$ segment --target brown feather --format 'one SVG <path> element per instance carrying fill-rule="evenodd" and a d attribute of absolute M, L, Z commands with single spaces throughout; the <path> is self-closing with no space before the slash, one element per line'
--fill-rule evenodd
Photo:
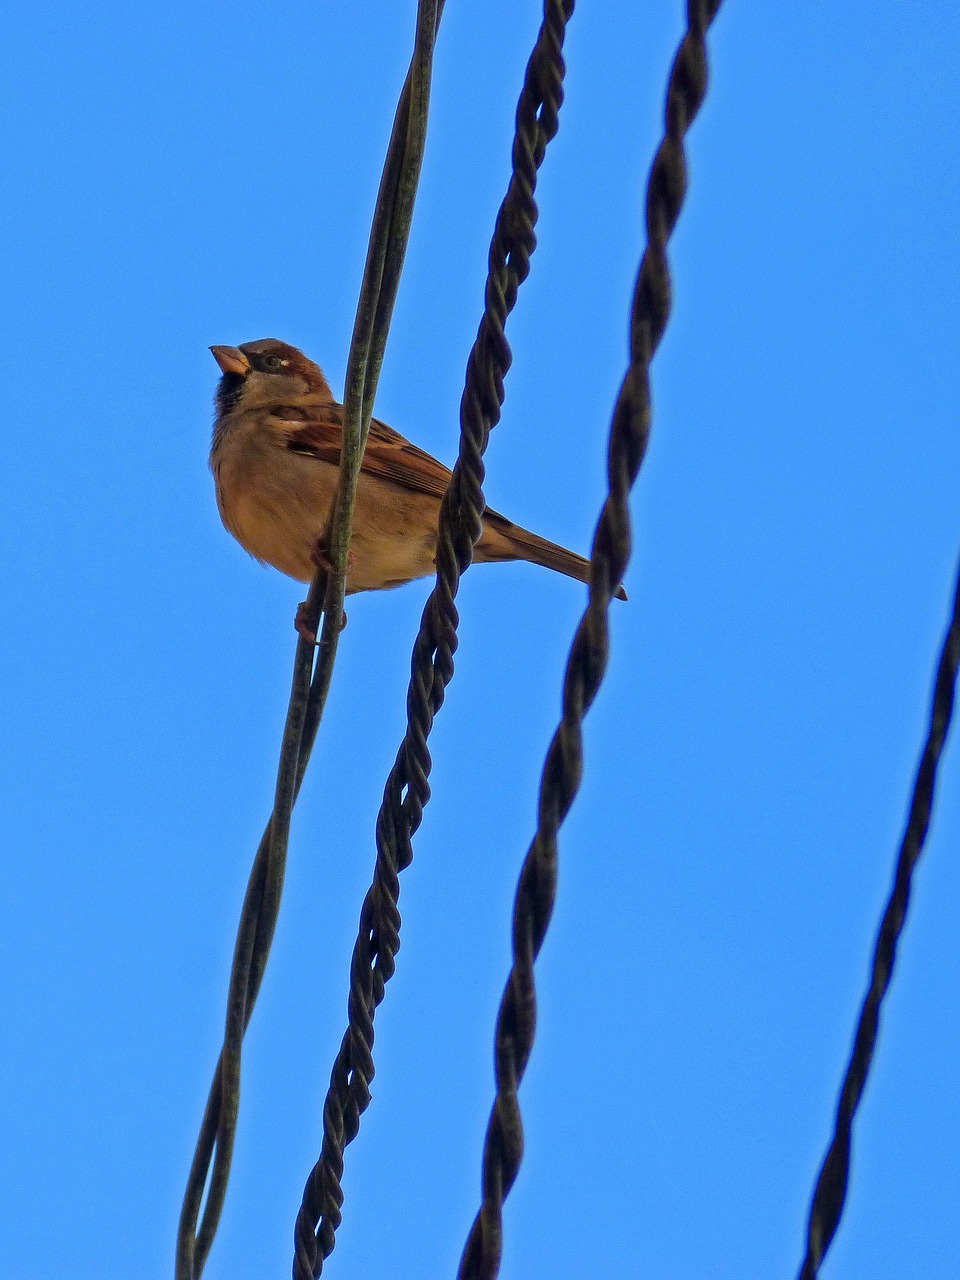
<path fill-rule="evenodd" d="M 364 473 L 398 484 L 414 492 L 441 499 L 451 477 L 450 470 L 428 453 L 414 445 L 381 421 L 372 419 L 362 463 Z M 279 407 L 272 415 L 283 423 L 288 449 L 339 466 L 342 435 L 343 412 L 341 405 L 334 403 L 327 406 L 319 406 L 307 416 L 299 407 Z"/>

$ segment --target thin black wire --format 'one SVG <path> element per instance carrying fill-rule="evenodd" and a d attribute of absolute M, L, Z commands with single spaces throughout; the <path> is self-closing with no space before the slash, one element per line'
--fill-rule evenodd
<path fill-rule="evenodd" d="M 231 973 L 224 1042 L 211 1087 L 186 1188 L 178 1233 L 176 1280 L 195 1280 L 202 1273 L 218 1224 L 226 1194 L 239 1106 L 241 1043 L 258 994 L 278 918 L 291 816 L 319 726 L 331 679 L 341 624 L 346 561 L 357 479 L 408 236 L 425 140 L 433 46 L 444 0 L 420 0 L 414 54 L 398 107 L 379 191 L 347 371 L 341 468 L 327 541 L 336 567 L 330 575 L 318 570 L 307 597 L 307 620 L 316 628 L 322 605 L 324 621 L 318 648 L 301 640 L 297 647 L 291 696 L 283 737 L 274 808 L 256 854 L 243 905 Z M 209 1185 L 202 1221 L 197 1225 L 208 1175 Z"/>
<path fill-rule="evenodd" d="M 703 102 L 707 85 L 706 31 L 716 14 L 721 0 L 692 0 L 688 5 L 688 27 L 673 64 L 666 93 L 666 129 L 648 179 L 646 213 L 648 243 L 641 261 L 633 299 L 630 336 L 630 363 L 613 411 L 608 458 L 609 494 L 599 519 L 592 548 L 589 602 L 573 641 L 564 679 L 561 722 L 548 750 L 540 790 L 538 828 L 521 870 L 513 914 L 513 964 L 500 1006 L 495 1035 L 496 1098 L 489 1119 L 482 1159 L 482 1204 L 469 1233 L 458 1272 L 459 1280 L 492 1280 L 499 1272 L 502 1249 L 502 1205 L 516 1178 L 522 1158 L 523 1127 L 516 1093 L 532 1052 L 536 1018 L 535 963 L 551 917 L 556 893 L 558 831 L 578 790 L 582 773 L 582 721 L 598 690 L 608 661 L 608 608 L 628 563 L 631 546 L 628 498 L 648 445 L 651 417 L 649 366 L 664 333 L 671 306 L 670 280 L 666 248 L 687 191 L 683 138 Z"/>
<path fill-rule="evenodd" d="M 808 1221 L 806 1253 L 798 1280 L 814 1280 L 840 1223 L 848 1184 L 853 1121 L 861 1100 L 875 1050 L 882 1003 L 891 982 L 894 963 L 910 897 L 912 875 L 922 853 L 930 822 L 938 767 L 950 725 L 960 653 L 960 573 L 958 569 L 952 617 L 942 649 L 934 689 L 929 730 L 917 772 L 905 831 L 898 858 L 893 885 L 881 922 L 875 947 L 869 988 L 862 1006 L 851 1055 L 839 1097 L 834 1134 L 818 1175 Z"/>
<path fill-rule="evenodd" d="M 374 1014 L 392 974 L 400 942 L 399 873 L 413 861 L 412 839 L 428 800 L 431 763 L 427 739 L 453 673 L 459 616 L 454 603 L 460 577 L 472 561 L 474 547 L 482 532 L 484 466 L 482 460 L 491 429 L 499 420 L 504 399 L 504 378 L 512 358 L 503 330 L 536 246 L 534 231 L 538 213 L 534 198 L 537 176 L 547 145 L 557 132 L 565 68 L 561 52 L 565 29 L 574 9 L 574 0 L 545 0 L 543 22 L 528 64 L 517 111 L 512 177 L 498 214 L 490 250 L 484 314 L 469 358 L 460 412 L 461 434 L 458 460 L 440 508 L 436 584 L 424 610 L 413 652 L 407 701 L 408 727 L 387 782 L 376 826 L 377 857 L 373 883 L 362 905 L 359 934 L 352 958 L 348 1007 L 349 1023 L 336 1059 L 324 1107 L 324 1133 L 320 1158 L 309 1175 L 295 1229 L 294 1280 L 316 1280 L 334 1246 L 341 1217 L 344 1149 L 357 1135 L 373 1075 Z"/>

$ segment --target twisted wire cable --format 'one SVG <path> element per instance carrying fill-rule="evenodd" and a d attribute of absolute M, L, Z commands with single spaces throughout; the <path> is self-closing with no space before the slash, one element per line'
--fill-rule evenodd
<path fill-rule="evenodd" d="M 327 535 L 336 569 L 330 574 L 318 570 L 307 596 L 307 620 L 315 629 L 322 607 L 324 620 L 318 649 L 302 640 L 297 644 L 292 689 L 283 738 L 273 812 L 257 850 L 242 909 L 230 980 L 224 1041 L 211 1086 L 181 1210 L 176 1253 L 176 1280 L 198 1280 L 209 1254 L 225 1200 L 239 1109 L 241 1046 L 261 984 L 278 917 L 292 809 L 300 789 L 328 693 L 341 625 L 345 572 L 357 479 L 410 227 L 425 141 L 433 47 L 444 0 L 420 0 L 415 50 L 399 102 L 379 190 L 347 370 L 342 461 Z M 206 1203 L 198 1228 L 205 1185 Z"/>
<path fill-rule="evenodd" d="M 665 134 L 652 165 L 647 187 L 646 220 L 648 242 L 640 266 L 633 298 L 630 335 L 630 363 L 614 408 L 608 454 L 609 495 L 602 510 L 593 542 L 588 606 L 575 634 L 564 678 L 561 721 L 547 752 L 539 799 L 538 828 L 521 870 L 513 915 L 513 964 L 499 1009 L 495 1037 L 496 1097 L 487 1127 L 482 1160 L 482 1203 L 467 1238 L 458 1273 L 459 1280 L 492 1280 L 499 1272 L 502 1249 L 502 1205 L 517 1176 L 523 1151 L 523 1131 L 517 1092 L 532 1050 L 537 1016 L 533 965 L 549 925 L 556 894 L 558 831 L 577 793 L 582 773 L 582 721 L 599 688 L 608 658 L 608 608 L 628 563 L 631 545 L 628 497 L 647 448 L 651 417 L 649 366 L 664 333 L 671 306 L 670 281 L 666 247 L 682 206 L 687 185 L 683 139 L 704 99 L 707 85 L 706 31 L 716 14 L 721 0 L 689 0 L 687 31 L 676 54 L 667 85 Z"/>
<path fill-rule="evenodd" d="M 351 962 L 347 1028 L 333 1067 L 323 1112 L 323 1137 L 320 1158 L 309 1175 L 295 1229 L 294 1280 L 317 1280 L 333 1247 L 342 1216 L 344 1151 L 359 1131 L 361 1115 L 369 1104 L 373 1074 L 374 1015 L 392 973 L 400 943 L 399 874 L 413 859 L 412 839 L 429 798 L 431 760 L 426 742 L 453 672 L 459 616 L 454 602 L 461 575 L 472 562 L 474 547 L 482 532 L 484 466 L 482 459 L 492 429 L 499 420 L 504 400 L 504 378 L 512 359 L 504 331 L 536 244 L 534 229 L 539 214 L 534 198 L 538 171 L 548 144 L 557 132 L 565 68 L 561 51 L 566 25 L 572 14 L 575 0 L 545 0 L 543 21 L 527 67 L 517 110 L 510 185 L 498 213 L 490 250 L 484 313 L 468 362 L 460 412 L 461 435 L 458 459 L 440 509 L 436 584 L 425 607 L 412 655 L 407 701 L 408 727 L 386 784 L 376 826 L 377 856 L 373 882 L 362 904 L 359 933 Z"/>
<path fill-rule="evenodd" d="M 906 918 L 913 873 L 922 853 L 930 823 L 937 773 L 951 720 L 960 652 L 960 573 L 958 569 L 952 616 L 942 649 L 935 682 L 929 730 L 917 772 L 905 832 L 900 849 L 892 889 L 878 930 L 868 991 L 862 1005 L 851 1054 L 839 1096 L 834 1133 L 817 1179 L 808 1219 L 806 1254 L 799 1273 L 799 1280 L 814 1280 L 839 1225 L 848 1186 L 853 1121 L 861 1101 L 876 1047 L 881 1007 L 891 981 L 897 948 Z"/>

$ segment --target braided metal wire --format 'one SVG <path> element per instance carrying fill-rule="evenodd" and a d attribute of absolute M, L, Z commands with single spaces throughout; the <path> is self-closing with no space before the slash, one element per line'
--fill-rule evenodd
<path fill-rule="evenodd" d="M 458 461 L 440 507 L 436 584 L 425 607 L 413 650 L 407 699 L 408 727 L 386 784 L 376 826 L 377 856 L 373 881 L 362 905 L 359 934 L 351 962 L 347 1029 L 333 1067 L 323 1113 L 324 1131 L 320 1158 L 308 1177 L 295 1228 L 294 1280 L 316 1280 L 334 1246 L 341 1217 L 344 1149 L 357 1135 L 373 1075 L 374 1014 L 393 972 L 400 943 L 399 874 L 413 859 L 412 839 L 430 795 L 428 737 L 453 672 L 459 616 L 454 602 L 461 575 L 472 562 L 474 547 L 482 532 L 484 455 L 491 429 L 499 420 L 504 399 L 504 377 L 513 359 L 503 329 L 530 268 L 538 212 L 534 197 L 538 172 L 548 144 L 557 132 L 565 68 L 561 50 L 575 0 L 545 0 L 543 21 L 527 67 L 517 111 L 510 184 L 497 216 L 490 250 L 484 313 L 468 362 L 460 412 L 461 435 Z"/>
<path fill-rule="evenodd" d="M 929 828 L 937 771 L 951 720 L 960 654 L 960 573 L 958 569 L 952 617 L 943 646 L 935 682 L 929 730 L 917 772 L 905 832 L 898 857 L 893 886 L 879 928 L 868 991 L 863 1002 L 849 1062 L 839 1096 L 834 1133 L 817 1180 L 808 1220 L 806 1254 L 799 1273 L 799 1280 L 814 1280 L 838 1227 L 845 1201 L 848 1183 L 853 1121 L 861 1100 L 875 1050 L 882 1002 L 890 985 L 899 939 L 903 928 L 911 890 L 912 875 L 920 857 Z"/>
<path fill-rule="evenodd" d="M 244 900 L 231 971 L 223 1045 L 212 1082 L 185 1191 L 178 1230 L 176 1257 L 176 1280 L 196 1280 L 202 1272 L 216 1232 L 225 1199 L 238 1118 L 242 1043 L 261 985 L 279 913 L 291 816 L 318 730 L 332 676 L 341 624 L 346 560 L 358 473 L 409 232 L 425 141 L 434 42 L 444 0 L 419 0 L 414 55 L 399 101 L 378 194 L 347 371 L 342 458 L 336 498 L 331 514 L 329 543 L 337 567 L 331 574 L 319 569 L 310 587 L 306 605 L 307 621 L 316 629 L 322 607 L 324 620 L 318 649 L 302 639 L 297 646 L 291 694 L 283 736 L 273 811 L 257 851 Z M 206 1203 L 198 1228 L 205 1187 Z"/>
<path fill-rule="evenodd" d="M 706 33 L 721 0 L 692 0 L 688 5 L 688 28 L 675 57 L 667 88 L 665 134 L 652 165 L 647 187 L 646 220 L 648 242 L 639 269 L 632 305 L 629 366 L 613 411 L 608 460 L 609 495 L 601 512 L 592 547 L 589 601 L 574 638 L 564 678 L 561 721 L 548 750 L 540 789 L 538 827 L 520 874 L 513 915 L 513 964 L 499 1009 L 495 1038 L 496 1097 L 489 1120 L 482 1158 L 482 1204 L 469 1233 L 458 1272 L 459 1280 L 492 1280 L 499 1272 L 502 1248 L 502 1205 L 516 1178 L 522 1158 L 523 1131 L 517 1091 L 532 1052 L 536 1018 L 534 966 L 552 914 L 556 891 L 558 831 L 578 790 L 582 772 L 582 721 L 602 681 L 608 658 L 608 608 L 629 560 L 631 541 L 628 498 L 648 445 L 651 416 L 649 366 L 664 333 L 671 305 L 667 244 L 680 212 L 687 187 L 683 138 L 704 100 L 707 84 Z"/>

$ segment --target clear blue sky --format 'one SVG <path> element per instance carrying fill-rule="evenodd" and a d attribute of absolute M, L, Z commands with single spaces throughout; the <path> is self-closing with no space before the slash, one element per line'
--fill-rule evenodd
<path fill-rule="evenodd" d="M 503 1277 L 792 1278 L 919 752 L 960 543 L 958 392 L 960 13 L 949 0 L 785 6 L 727 1 L 711 35 L 712 89 L 690 139 L 691 194 L 674 242 L 675 313 L 654 368 L 654 441 L 633 500 L 637 540 L 605 685 L 587 726 L 584 788 L 562 836 L 558 908 L 538 967 L 540 1030 L 522 1096 L 528 1152 L 507 1212 Z M 206 461 L 216 369 L 206 346 L 276 335 L 306 348 L 340 391 L 379 169 L 412 40 L 413 2 L 75 6 L 10 11 L 4 50 L 3 344 L 6 460 L 0 476 L 4 575 L 2 824 L 5 834 L 0 1153 L 0 1273 L 8 1280 L 171 1277 L 179 1203 L 220 1038 L 234 931 L 250 861 L 270 805 L 302 588 L 252 562 L 220 527 Z M 465 577 L 458 672 L 434 732 L 434 792 L 402 890 L 403 949 L 377 1025 L 375 1098 L 347 1160 L 345 1217 L 329 1276 L 451 1277 L 479 1197 L 479 1152 L 492 1094 L 492 1025 L 509 959 L 509 913 L 583 588 L 532 566 L 488 566 Z M 627 304 L 643 242 L 640 208 L 683 6 L 583 2 L 568 32 L 568 97 L 541 183 L 540 247 L 508 332 L 516 358 L 487 462 L 490 504 L 555 540 L 586 550 L 601 499 L 608 414 L 625 365 Z M 288 878 L 276 943 L 247 1043 L 233 1180 L 207 1277 L 236 1280 L 289 1275 L 293 1218 L 320 1140 L 322 1095 L 344 1024 L 348 959 L 373 861 L 373 815 L 402 730 L 409 651 L 429 584 L 353 599 L 326 721 L 293 826 Z M 830 1280 L 923 1280 L 960 1273 L 960 750 L 954 734 L 856 1141 L 850 1205 L 824 1274 Z M 539 19 L 536 4 L 450 5 L 441 32 L 422 190 L 377 404 L 378 416 L 452 462 L 464 365 L 479 317 L 491 221 L 506 184 L 515 99 Z"/>

